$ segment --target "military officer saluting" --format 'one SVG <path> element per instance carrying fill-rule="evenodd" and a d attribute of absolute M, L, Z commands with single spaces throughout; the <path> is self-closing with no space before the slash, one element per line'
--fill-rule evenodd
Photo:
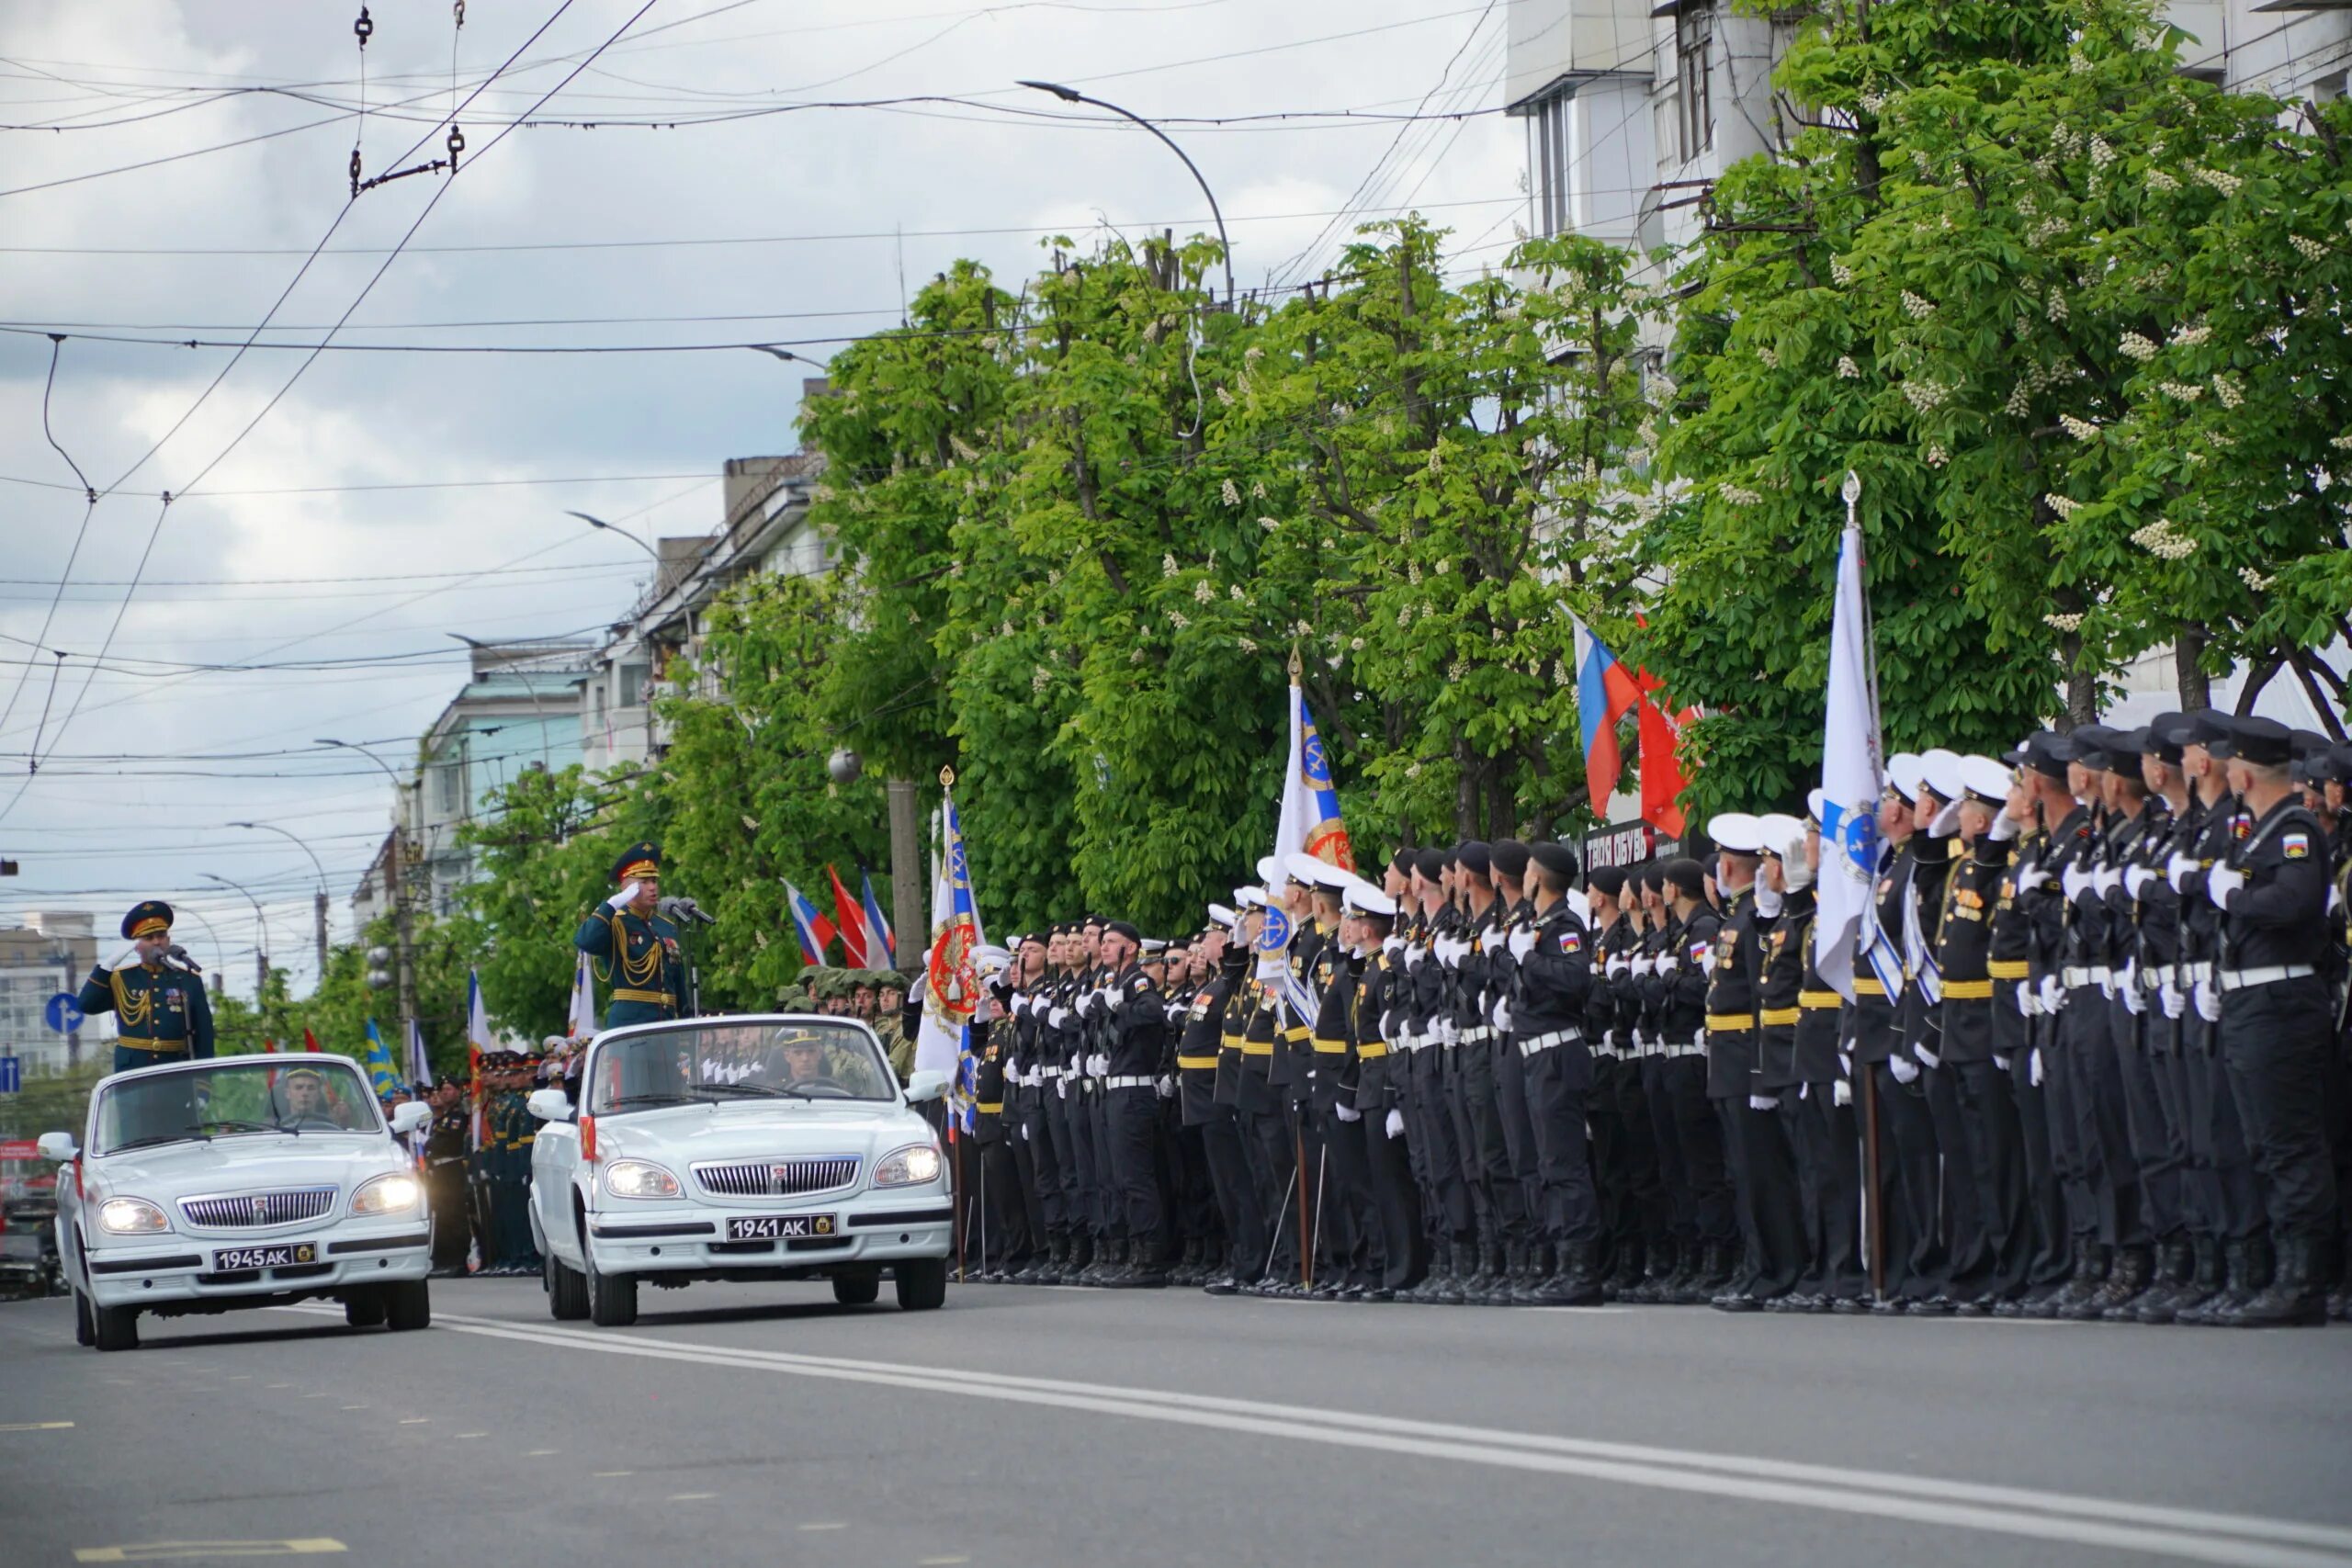
<path fill-rule="evenodd" d="M 168 903 L 151 899 L 136 905 L 123 919 L 120 931 L 133 944 L 110 964 L 96 967 L 82 987 L 76 1004 L 86 1016 L 114 1011 L 118 1032 L 113 1068 L 117 1072 L 175 1060 L 210 1058 L 215 1055 L 213 1024 L 203 978 L 170 960 L 172 910 Z"/>
<path fill-rule="evenodd" d="M 641 841 L 618 858 L 612 872 L 618 890 L 587 917 L 575 937 L 575 947 L 590 955 L 597 978 L 611 985 L 605 1022 L 606 1028 L 675 1019 L 686 1015 L 684 966 L 677 928 L 659 913 L 660 852 L 654 844 Z"/>

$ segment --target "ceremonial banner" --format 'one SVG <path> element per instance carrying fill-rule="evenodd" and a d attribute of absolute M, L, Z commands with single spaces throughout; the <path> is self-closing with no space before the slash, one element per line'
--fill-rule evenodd
<path fill-rule="evenodd" d="M 1875 927 L 1873 890 L 1879 847 L 1876 813 L 1883 768 L 1872 642 L 1865 590 L 1863 539 L 1854 512 L 1860 481 L 1849 473 L 1845 489 L 1849 514 L 1838 570 L 1828 671 L 1822 780 L 1822 854 L 1818 878 L 1815 963 L 1824 980 L 1851 1001 L 1858 956 L 1883 939 Z"/>
<path fill-rule="evenodd" d="M 1606 818 L 1610 798 L 1621 781 L 1623 760 L 1616 728 L 1620 720 L 1642 700 L 1634 677 L 1578 617 L 1571 615 L 1577 669 L 1577 708 L 1588 777 L 1588 789 L 1595 817 Z"/>
<path fill-rule="evenodd" d="M 1274 852 L 1277 859 L 1300 852 L 1346 870 L 1354 870 L 1351 846 L 1333 784 L 1328 752 L 1306 704 L 1295 661 L 1289 693 L 1288 749 Z"/>
<path fill-rule="evenodd" d="M 950 1072 L 956 1085 L 951 1100 L 957 1124 L 968 1132 L 973 1124 L 975 1060 L 971 1048 L 971 1021 L 982 990 L 973 956 L 984 942 L 957 813 L 950 794 L 943 797 L 939 869 L 934 881 L 932 928 L 914 1066 L 916 1070 Z M 952 772 L 943 770 L 943 784 L 952 784 Z"/>
<path fill-rule="evenodd" d="M 588 955 L 583 952 L 578 953 L 568 1013 L 567 1033 L 574 1041 L 587 1041 L 597 1032 L 593 976 Z M 474 987 L 474 1007 L 481 1006 L 478 982 Z M 469 1023 L 469 1039 L 474 1037 Z"/>

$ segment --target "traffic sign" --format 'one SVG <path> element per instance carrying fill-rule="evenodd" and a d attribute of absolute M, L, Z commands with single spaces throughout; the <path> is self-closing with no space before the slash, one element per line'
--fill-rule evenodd
<path fill-rule="evenodd" d="M 78 1005 L 74 993 L 61 991 L 53 995 L 45 1005 L 44 1015 L 47 1027 L 54 1032 L 70 1034 L 80 1027 L 86 1016 Z"/>
<path fill-rule="evenodd" d="M 0 1055 L 0 1095 L 15 1095 L 21 1091 L 20 1062 L 18 1057 L 13 1055 Z"/>

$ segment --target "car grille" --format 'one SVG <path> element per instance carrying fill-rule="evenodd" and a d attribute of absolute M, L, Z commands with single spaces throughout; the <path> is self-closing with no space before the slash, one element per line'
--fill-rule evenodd
<path fill-rule="evenodd" d="M 695 1165 L 691 1168 L 696 1183 L 707 1193 L 733 1197 L 777 1197 L 826 1191 L 850 1185 L 856 1178 L 860 1162 L 856 1156 L 818 1156 Z"/>
<path fill-rule="evenodd" d="M 246 1229 L 270 1228 L 314 1221 L 333 1212 L 339 1191 L 333 1186 L 183 1200 L 179 1206 L 188 1224 L 200 1227 Z"/>

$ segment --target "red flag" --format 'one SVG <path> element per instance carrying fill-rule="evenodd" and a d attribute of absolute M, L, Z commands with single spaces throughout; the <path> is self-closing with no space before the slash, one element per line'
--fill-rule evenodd
<path fill-rule="evenodd" d="M 1688 707 L 1670 716 L 1645 695 L 1638 707 L 1641 816 L 1661 833 L 1679 838 L 1686 831 L 1686 817 L 1677 803 L 1689 782 L 1679 753 L 1684 728 L 1699 716 L 1696 707 Z"/>
<path fill-rule="evenodd" d="M 306 1026 L 304 1030 L 304 1048 L 307 1053 L 317 1054 L 322 1049 L 310 1028 Z"/>
<path fill-rule="evenodd" d="M 829 864 L 827 869 L 836 898 L 835 922 L 842 945 L 846 967 L 870 968 L 868 938 L 861 902 L 849 895 L 836 871 Z"/>
<path fill-rule="evenodd" d="M 279 1048 L 273 1039 L 265 1037 L 263 1048 L 265 1054 L 277 1054 Z"/>

